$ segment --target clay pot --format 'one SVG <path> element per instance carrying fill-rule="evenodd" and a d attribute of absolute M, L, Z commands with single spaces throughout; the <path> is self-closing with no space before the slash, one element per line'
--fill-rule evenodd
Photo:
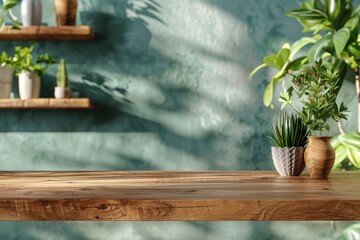
<path fill-rule="evenodd" d="M 334 164 L 335 158 L 335 152 L 330 142 L 333 137 L 321 137 L 311 136 L 307 138 L 310 140 L 307 148 L 306 148 L 304 157 L 307 168 L 310 174 L 311 178 L 328 178 Z"/>
<path fill-rule="evenodd" d="M 76 24 L 76 20 L 77 12 L 78 1 L 76 0 L 54 0 L 54 8 L 56 17 L 57 25 L 60 26 L 72 26 Z"/>
<path fill-rule="evenodd" d="M 300 148 L 294 147 L 290 148 L 272 147 L 272 156 L 273 162 L 278 173 L 282 176 L 299 176 L 303 171 L 305 167 L 304 156 L 304 148 Z"/>

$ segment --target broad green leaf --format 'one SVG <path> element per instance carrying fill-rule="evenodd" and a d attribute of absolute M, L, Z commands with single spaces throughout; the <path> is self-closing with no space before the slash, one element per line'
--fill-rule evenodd
<path fill-rule="evenodd" d="M 360 168 L 360 151 L 349 147 L 345 147 L 347 151 L 348 155 L 348 157 L 351 162 L 356 168 Z"/>
<path fill-rule="evenodd" d="M 339 56 L 341 54 L 345 47 L 350 37 L 350 30 L 347 28 L 343 28 L 336 32 L 333 38 L 334 45 L 336 53 Z"/>
<path fill-rule="evenodd" d="M 359 20 L 359 16 L 355 16 L 357 17 L 354 17 L 350 19 L 346 22 L 344 26 L 345 28 L 349 28 L 350 30 L 351 31 L 352 31 L 358 27 Z"/>
<path fill-rule="evenodd" d="M 357 224 L 354 224 L 345 229 L 345 230 L 342 235 L 337 238 L 336 240 L 356 240 L 360 239 L 360 225 L 359 223 L 355 223 Z"/>
<path fill-rule="evenodd" d="M 281 70 L 275 75 L 266 88 L 263 97 L 263 102 L 265 106 L 270 107 L 272 104 L 274 92 L 274 87 L 275 89 L 276 84 L 284 78 L 286 74 L 287 64 L 285 64 Z"/>
<path fill-rule="evenodd" d="M 341 9 L 341 0 L 326 0 L 326 12 L 331 22 L 334 22 L 336 20 L 340 13 Z"/>
<path fill-rule="evenodd" d="M 349 45 L 347 49 L 347 52 L 351 55 L 349 56 L 354 56 L 356 58 L 360 58 L 360 46 L 358 44 L 354 43 L 354 44 Z"/>
<path fill-rule="evenodd" d="M 292 60 L 296 53 L 298 53 L 301 49 L 307 45 L 316 43 L 317 40 L 312 37 L 304 37 L 294 43 L 291 47 L 290 49 L 291 55 L 290 53 L 289 59 Z"/>
<path fill-rule="evenodd" d="M 264 63 L 258 66 L 251 72 L 249 76 L 250 76 L 251 79 L 257 72 L 263 68 L 268 67 L 268 65 Z"/>
<path fill-rule="evenodd" d="M 19 2 L 19 0 L 6 0 L 3 4 L 3 9 L 6 10 L 10 9 L 16 6 Z"/>
<path fill-rule="evenodd" d="M 333 169 L 338 169 L 342 162 L 347 158 L 348 154 L 345 147 L 342 145 L 338 138 L 339 137 L 334 137 L 331 142 L 332 145 L 335 151 L 336 155 L 335 161 L 334 164 Z"/>
<path fill-rule="evenodd" d="M 347 147 L 351 148 L 360 152 L 360 133 L 356 133 L 354 132 L 352 133 L 348 133 L 344 135 L 339 136 L 339 140 L 343 146 Z M 359 160 L 360 162 L 360 159 Z"/>
<path fill-rule="evenodd" d="M 332 46 L 333 42 L 333 37 L 330 35 L 326 35 L 321 39 L 314 45 L 311 47 L 308 53 L 308 56 L 309 62 L 315 63 L 315 62 L 319 57 L 321 52 L 324 48 L 328 48 Z"/>
<path fill-rule="evenodd" d="M 287 69 L 288 67 L 288 70 L 294 71 L 299 70 L 302 66 L 306 64 L 308 60 L 307 57 L 300 57 L 289 63 Z"/>
<path fill-rule="evenodd" d="M 275 55 L 268 55 L 270 56 L 265 56 L 263 60 L 264 63 L 268 66 L 273 67 L 277 69 L 281 69 L 283 67 L 279 65 L 278 66 L 277 60 L 277 56 Z"/>
<path fill-rule="evenodd" d="M 314 7 L 318 10 L 323 11 L 325 7 L 325 0 L 315 0 L 314 3 Z"/>

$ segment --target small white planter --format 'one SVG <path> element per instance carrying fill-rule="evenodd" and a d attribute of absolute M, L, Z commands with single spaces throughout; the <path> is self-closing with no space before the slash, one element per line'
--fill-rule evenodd
<path fill-rule="evenodd" d="M 39 75 L 35 72 L 22 72 L 19 76 L 19 94 L 21 99 L 39 98 L 40 96 L 40 91 L 41 79 Z"/>
<path fill-rule="evenodd" d="M 290 147 L 292 148 L 284 147 L 286 148 L 276 147 L 272 147 L 272 157 L 274 165 L 278 173 L 282 176 L 299 176 L 303 171 L 305 167 L 304 154 L 304 148 Z"/>
<path fill-rule="evenodd" d="M 71 89 L 67 87 L 66 88 L 62 87 L 55 87 L 55 89 L 54 94 L 55 98 L 59 99 L 64 98 L 70 98 L 71 96 Z"/>
<path fill-rule="evenodd" d="M 0 67 L 0 98 L 9 98 L 11 93 L 12 87 L 12 82 L 13 78 L 14 70 L 12 67 L 6 66 L 2 66 L 4 67 Z"/>
<path fill-rule="evenodd" d="M 37 26 L 41 25 L 42 17 L 42 5 L 41 0 L 22 0 L 21 5 L 21 12 L 22 22 L 23 26 Z"/>

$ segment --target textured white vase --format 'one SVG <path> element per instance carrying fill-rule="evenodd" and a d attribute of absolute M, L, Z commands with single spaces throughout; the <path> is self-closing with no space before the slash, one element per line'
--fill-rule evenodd
<path fill-rule="evenodd" d="M 4 67 L 0 67 L 0 98 L 9 98 L 11 93 L 12 87 L 12 82 L 13 78 L 14 70 L 12 67 L 6 66 L 2 66 Z"/>
<path fill-rule="evenodd" d="M 21 10 L 22 22 L 23 26 L 36 26 L 41 25 L 42 17 L 42 5 L 41 0 L 22 0 L 21 6 Z"/>
<path fill-rule="evenodd" d="M 305 167 L 304 154 L 304 148 L 290 147 L 292 148 L 284 147 L 286 148 L 276 147 L 272 147 L 272 156 L 273 162 L 278 173 L 282 176 L 299 176 L 303 171 Z"/>
<path fill-rule="evenodd" d="M 22 72 L 19 76 L 19 94 L 21 99 L 39 98 L 40 96 L 40 91 L 41 79 L 39 75 L 35 72 Z"/>
<path fill-rule="evenodd" d="M 64 98 L 70 98 L 71 96 L 71 89 L 67 87 L 66 88 L 62 87 L 55 87 L 55 89 L 54 94 L 55 98 L 59 99 Z"/>

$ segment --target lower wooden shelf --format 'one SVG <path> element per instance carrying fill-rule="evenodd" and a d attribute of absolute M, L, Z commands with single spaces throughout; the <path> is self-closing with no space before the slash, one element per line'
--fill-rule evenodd
<path fill-rule="evenodd" d="M 0 99 L 0 109 L 93 109 L 93 104 L 90 99 L 86 98 L 73 98 L 65 99 L 45 98 L 39 98 L 35 99 L 30 99 L 26 100 L 16 99 Z"/>
<path fill-rule="evenodd" d="M 311 179 L 307 176 L 295 177 L 282 177 L 274 172 L 254 172 L 0 172 L 0 220 L 61 221 L 73 220 L 100 221 L 215 221 L 239 220 L 252 221 L 284 221 L 295 220 L 299 221 L 324 220 L 360 220 L 360 172 L 333 172 L 328 180 Z"/>

